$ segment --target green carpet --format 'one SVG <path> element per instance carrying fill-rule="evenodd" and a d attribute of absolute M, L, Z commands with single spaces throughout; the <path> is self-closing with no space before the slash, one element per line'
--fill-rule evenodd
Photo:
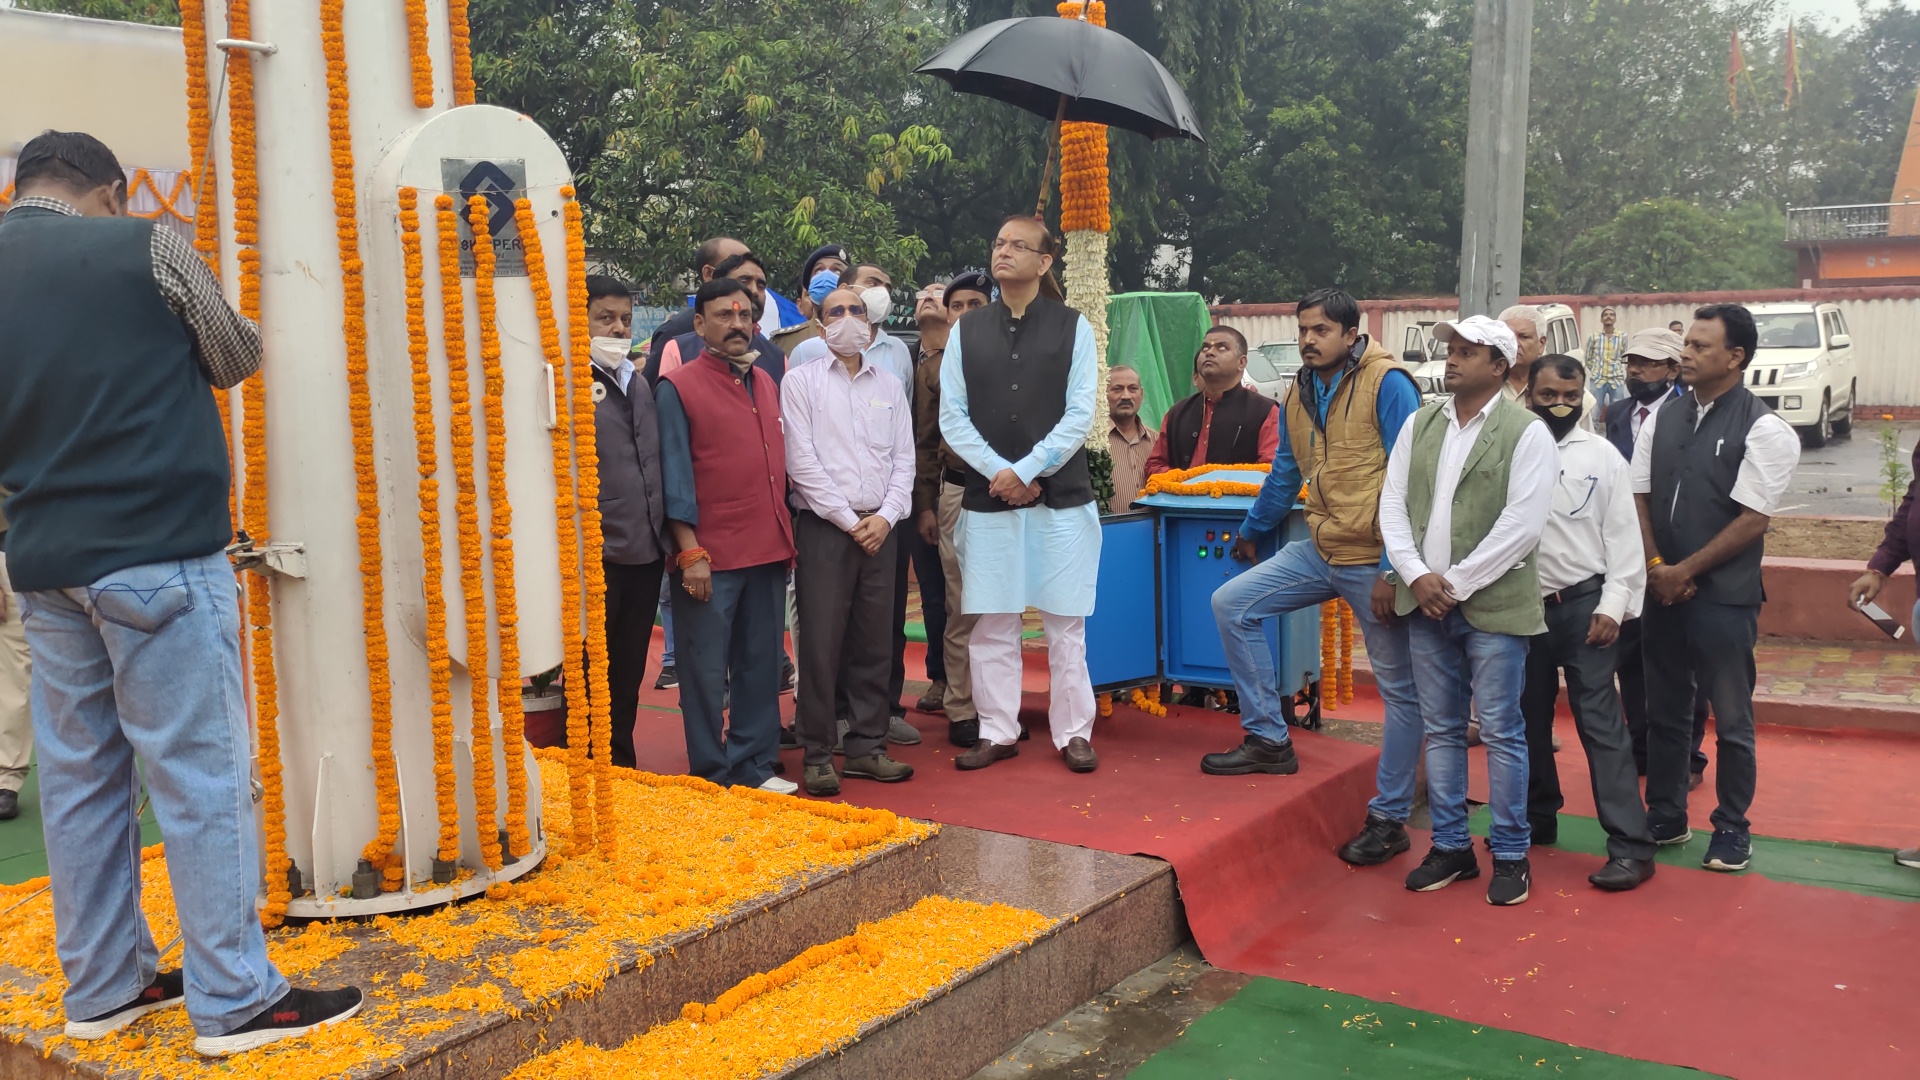
<path fill-rule="evenodd" d="M 1854 845 L 1756 836 L 1752 838 L 1752 861 L 1748 872 L 1779 881 L 1823 887 L 1896 900 L 1920 901 L 1920 873 L 1894 863 L 1891 850 Z M 1596 818 L 1560 814 L 1557 843 L 1559 850 L 1606 857 L 1606 835 Z M 1699 868 L 1712 834 L 1697 828 L 1688 844 L 1659 848 L 1655 857 L 1658 864 Z M 1491 814 L 1483 807 L 1476 809 L 1469 822 L 1474 835 L 1487 835 Z"/>
<path fill-rule="evenodd" d="M 46 875 L 48 871 L 38 796 L 38 772 L 36 768 L 30 771 L 20 794 L 20 814 L 18 818 L 0 823 L 0 884 L 13 884 Z M 150 845 L 161 840 L 150 806 L 142 815 L 142 845 Z"/>
<path fill-rule="evenodd" d="M 1299 984 L 1263 978 L 1253 980 L 1233 998 L 1195 1021 L 1179 1039 L 1129 1074 L 1130 1080 L 1250 1080 L 1275 1076 L 1299 1080 L 1324 1077 L 1454 1077 L 1487 1080 L 1572 1076 L 1628 1080 L 1707 1076 L 1699 1071 L 1634 1060 Z"/>

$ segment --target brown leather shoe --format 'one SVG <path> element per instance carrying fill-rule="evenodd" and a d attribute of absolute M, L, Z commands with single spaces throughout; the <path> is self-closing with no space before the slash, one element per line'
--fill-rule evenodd
<path fill-rule="evenodd" d="M 984 768 L 998 761 L 1017 756 L 1019 752 L 1017 745 L 999 745 L 982 738 L 970 749 L 957 756 L 954 762 L 957 768 L 963 770 L 975 770 Z"/>
<path fill-rule="evenodd" d="M 1080 773 L 1094 772 L 1098 765 L 1097 755 L 1086 739 L 1081 737 L 1074 737 L 1060 752 L 1069 770 Z"/>

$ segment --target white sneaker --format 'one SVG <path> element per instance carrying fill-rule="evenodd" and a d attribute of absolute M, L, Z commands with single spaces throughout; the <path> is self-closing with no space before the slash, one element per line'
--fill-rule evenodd
<path fill-rule="evenodd" d="M 771 776 L 758 788 L 761 790 L 786 795 L 795 794 L 799 789 L 799 785 L 778 776 Z"/>

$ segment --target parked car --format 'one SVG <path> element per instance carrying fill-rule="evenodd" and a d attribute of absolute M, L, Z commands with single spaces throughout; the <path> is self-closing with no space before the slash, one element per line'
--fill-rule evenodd
<path fill-rule="evenodd" d="M 1260 393 L 1276 401 L 1281 400 L 1288 385 L 1293 382 L 1303 362 L 1296 340 L 1263 343 L 1248 354 L 1245 376 Z"/>
<path fill-rule="evenodd" d="M 1844 316 L 1834 303 L 1785 302 L 1748 305 L 1757 323 L 1759 347 L 1745 377 L 1748 388 L 1799 431 L 1807 448 L 1822 448 L 1831 437 L 1851 433 L 1857 386 L 1857 368 Z"/>
<path fill-rule="evenodd" d="M 1431 335 L 1436 321 L 1421 321 L 1406 328 L 1402 354 L 1403 362 L 1412 372 L 1425 401 L 1446 393 L 1444 382 L 1446 346 Z M 1544 354 L 1560 353 L 1571 356 L 1584 363 L 1584 343 L 1580 335 L 1577 320 L 1571 307 L 1563 304 L 1539 305 L 1546 324 Z"/>

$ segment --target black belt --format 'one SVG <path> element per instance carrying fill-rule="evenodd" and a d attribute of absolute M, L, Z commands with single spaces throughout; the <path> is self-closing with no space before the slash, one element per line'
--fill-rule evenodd
<path fill-rule="evenodd" d="M 969 475 L 965 470 L 949 468 L 943 471 L 943 482 L 959 486 L 965 486 Z"/>
<path fill-rule="evenodd" d="M 1546 594 L 1543 599 L 1544 604 L 1549 607 L 1576 600 L 1601 591 L 1605 583 L 1605 575 L 1598 574 L 1555 592 Z"/>

